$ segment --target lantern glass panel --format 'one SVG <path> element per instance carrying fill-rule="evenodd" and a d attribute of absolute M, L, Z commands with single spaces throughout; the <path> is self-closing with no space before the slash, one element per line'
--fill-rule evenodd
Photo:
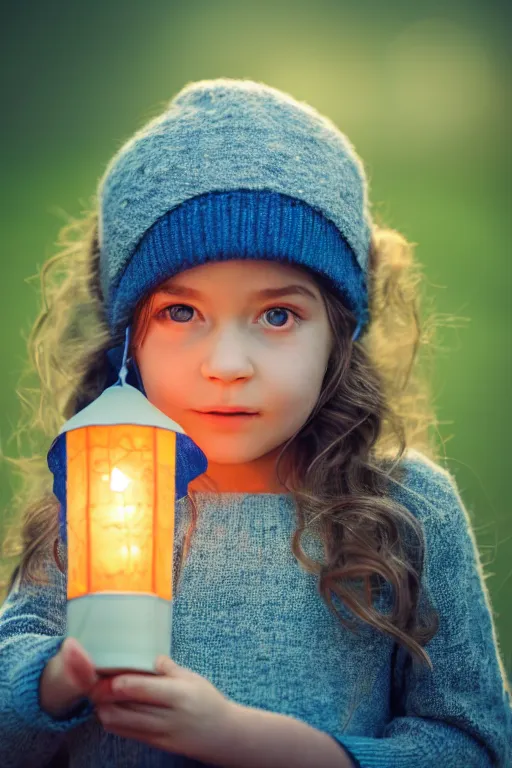
<path fill-rule="evenodd" d="M 130 425 L 88 426 L 66 434 L 68 467 L 67 486 L 68 561 L 68 599 L 90 593 L 108 591 L 145 592 L 170 600 L 172 593 L 172 565 L 174 522 L 176 436 L 174 432 L 154 427 Z"/>

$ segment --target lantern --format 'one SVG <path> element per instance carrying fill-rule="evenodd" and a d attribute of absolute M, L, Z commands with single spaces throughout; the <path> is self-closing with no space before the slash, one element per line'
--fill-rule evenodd
<path fill-rule="evenodd" d="M 54 492 L 60 502 L 60 536 L 67 544 L 67 635 L 75 637 L 89 654 L 99 673 L 110 674 L 129 669 L 152 672 L 158 654 L 169 655 L 172 623 L 174 523 L 176 501 L 186 495 L 189 482 L 207 469 L 206 457 L 181 427 L 152 405 L 143 394 L 121 377 L 120 383 L 107 388 L 96 400 L 65 423 L 48 452 L 48 465 L 54 476 Z"/>

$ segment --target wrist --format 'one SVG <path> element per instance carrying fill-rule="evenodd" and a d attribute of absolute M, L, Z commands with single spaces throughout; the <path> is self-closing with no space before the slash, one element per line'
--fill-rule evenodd
<path fill-rule="evenodd" d="M 216 741 L 210 745 L 210 752 L 205 761 L 226 768 L 259 768 L 263 765 L 274 768 L 286 768 L 290 765 L 307 768 L 319 765 L 341 768 L 353 768 L 353 763 L 345 749 L 328 734 L 309 725 L 303 721 L 289 716 L 228 701 L 222 727 L 218 729 Z"/>
<path fill-rule="evenodd" d="M 191 757 L 225 768 L 239 767 L 240 763 L 236 761 L 236 745 L 240 738 L 240 731 L 243 725 L 242 710 L 247 709 L 233 700 L 225 699 L 220 716 L 212 726 L 209 734 L 207 751 L 203 754 L 194 753 Z"/>

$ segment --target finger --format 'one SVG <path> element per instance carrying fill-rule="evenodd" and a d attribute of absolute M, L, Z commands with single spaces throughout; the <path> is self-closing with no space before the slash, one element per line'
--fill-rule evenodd
<path fill-rule="evenodd" d="M 179 702 L 183 689 L 182 681 L 173 680 L 167 677 L 127 675 L 121 675 L 111 681 L 110 685 L 102 691 L 98 689 L 94 696 L 96 703 L 113 702 L 130 700 L 139 703 L 152 704 L 163 707 L 171 708 Z"/>
<path fill-rule="evenodd" d="M 130 701 L 123 702 L 115 702 L 111 705 L 122 710 L 126 710 L 149 715 L 157 719 L 168 719 L 171 710 L 167 707 L 162 707 L 158 705 L 146 704 Z"/>
<path fill-rule="evenodd" d="M 101 706 L 97 711 L 98 716 L 106 730 L 117 729 L 121 728 L 133 732 L 137 731 L 150 735 L 163 735 L 169 728 L 168 719 L 157 715 L 149 710 L 144 712 L 139 710 L 118 706 L 113 704 L 106 706 Z"/>
<path fill-rule="evenodd" d="M 112 691 L 112 685 L 116 679 L 122 676 L 125 676 L 125 673 L 119 673 L 117 674 L 99 677 L 98 679 L 91 689 L 88 694 L 89 698 L 94 702 L 100 702 L 109 699 L 116 699 L 116 697 Z M 138 672 L 136 673 L 130 673 L 130 678 L 135 676 L 139 677 L 155 677 L 154 673 L 144 673 Z"/>

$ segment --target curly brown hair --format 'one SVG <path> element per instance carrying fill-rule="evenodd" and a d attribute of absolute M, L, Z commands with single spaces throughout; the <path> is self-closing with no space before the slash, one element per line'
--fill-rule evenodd
<path fill-rule="evenodd" d="M 413 256 L 413 246 L 398 231 L 375 224 L 372 231 L 369 274 L 370 326 L 361 339 L 351 342 L 356 318 L 320 276 L 313 274 L 322 290 L 335 342 L 318 401 L 306 424 L 284 446 L 278 459 L 289 466 L 283 482 L 295 499 L 298 524 L 290 546 L 301 566 L 318 576 L 319 593 L 344 625 L 353 628 L 335 610 L 332 595 L 336 595 L 354 616 L 390 636 L 420 662 L 432 666 L 423 646 L 436 634 L 439 618 L 433 609 L 422 624 L 418 614 L 424 551 L 422 526 L 412 513 L 389 496 L 389 483 L 403 481 L 402 456 L 411 447 L 436 461 L 437 422 L 431 406 L 429 365 L 437 317 L 433 312 L 421 322 L 419 288 L 423 275 Z M 46 583 L 41 565 L 50 552 L 57 553 L 58 529 L 58 503 L 52 492 L 53 479 L 46 464 L 47 449 L 64 421 L 100 394 L 107 383 L 107 351 L 123 341 L 112 337 L 107 326 L 99 281 L 98 214 L 96 208 L 61 228 L 58 241 L 61 250 L 44 264 L 40 275 L 43 306 L 28 338 L 29 368 L 24 375 L 37 375 L 37 386 L 17 391 L 26 410 L 17 433 L 19 458 L 7 457 L 23 480 L 22 492 L 16 496 L 2 550 L 4 574 L 0 584 L 4 598 L 18 573 L 35 583 Z M 321 532 L 326 562 L 317 562 L 308 557 L 301 545 L 302 532 L 315 526 Z M 373 604 L 374 597 L 385 584 L 394 589 L 394 608 L 390 615 L 381 614 Z M 147 296 L 135 310 L 133 346 L 137 345 L 149 312 Z M 198 510 L 194 511 L 183 554 L 189 550 Z M 31 456 L 22 456 L 21 437 L 30 439 Z M 413 547 L 405 545 L 412 535 Z"/>

